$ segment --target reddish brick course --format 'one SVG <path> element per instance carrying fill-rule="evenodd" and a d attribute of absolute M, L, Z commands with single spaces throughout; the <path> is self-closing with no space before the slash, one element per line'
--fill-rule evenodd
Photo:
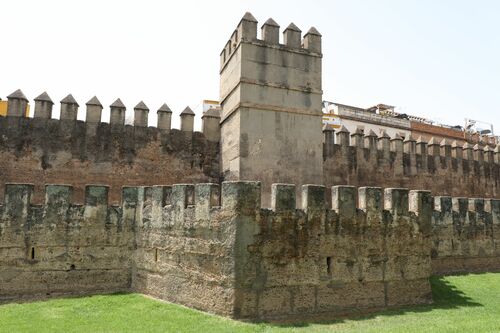
<path fill-rule="evenodd" d="M 93 128 L 83 122 L 19 118 L 0 118 L 0 184 L 11 183 L 33 183 L 35 187 L 34 203 L 43 203 L 44 184 L 67 184 L 75 187 L 74 201 L 83 202 L 85 184 L 101 184 L 110 186 L 110 203 L 120 203 L 121 187 L 127 185 L 149 185 L 203 182 L 219 182 L 219 169 L 218 144 L 206 140 L 202 133 L 187 134 L 176 130 L 166 133 L 154 128 L 123 126 L 114 129 L 104 122 Z M 0 202 L 3 201 L 3 190 L 0 190 Z"/>

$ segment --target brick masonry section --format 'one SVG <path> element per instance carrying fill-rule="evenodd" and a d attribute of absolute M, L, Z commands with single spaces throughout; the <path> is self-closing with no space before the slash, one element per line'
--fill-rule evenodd
<path fill-rule="evenodd" d="M 85 184 L 102 184 L 110 186 L 110 202 L 119 203 L 122 186 L 165 184 L 182 182 L 219 181 L 219 148 L 217 142 L 208 141 L 202 133 L 173 130 L 166 131 L 156 128 L 118 125 L 113 127 L 106 123 L 92 124 L 80 121 L 33 118 L 7 117 L 0 117 L 0 182 L 2 186 L 6 183 L 32 183 L 36 189 L 33 201 L 38 204 L 44 201 L 42 196 L 44 184 L 68 184 L 74 187 L 74 202 L 83 203 Z M 3 195 L 1 190 L 0 201 Z"/>

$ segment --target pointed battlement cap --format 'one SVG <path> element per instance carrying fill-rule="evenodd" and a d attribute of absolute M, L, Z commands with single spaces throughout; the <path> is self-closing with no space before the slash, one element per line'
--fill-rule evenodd
<path fill-rule="evenodd" d="M 194 128 L 194 118 L 195 114 L 188 105 L 181 113 L 180 115 L 181 123 L 181 131 L 185 132 L 192 133 Z"/>
<path fill-rule="evenodd" d="M 483 149 L 479 144 L 475 144 L 477 145 L 474 145 L 473 149 L 476 150 L 483 150 Z"/>
<path fill-rule="evenodd" d="M 351 134 L 351 136 L 358 135 L 363 135 L 363 129 L 361 127 L 357 126 L 355 131 Z"/>
<path fill-rule="evenodd" d="M 165 102 L 157 111 L 158 112 L 167 112 L 172 113 L 171 109 L 169 107 Z"/>
<path fill-rule="evenodd" d="M 269 18 L 262 26 L 262 27 L 267 26 L 280 27 L 278 23 L 272 18 Z"/>
<path fill-rule="evenodd" d="M 301 31 L 294 23 L 290 23 L 287 28 L 283 31 L 283 41 L 286 46 L 293 48 L 300 48 L 302 47 L 301 36 Z"/>
<path fill-rule="evenodd" d="M 279 30 L 280 26 L 271 18 L 270 18 L 262 25 L 261 29 L 262 31 L 261 36 L 262 34 L 262 40 L 272 44 L 279 44 Z"/>
<path fill-rule="evenodd" d="M 92 97 L 86 104 L 86 105 L 90 105 L 101 106 L 102 108 L 102 104 L 101 103 L 96 96 Z"/>
<path fill-rule="evenodd" d="M 117 98 L 110 106 L 110 108 L 126 108 L 126 107 L 123 103 L 120 98 Z"/>
<path fill-rule="evenodd" d="M 496 146 L 494 150 L 495 153 L 500 153 L 500 144 L 496 145 Z"/>
<path fill-rule="evenodd" d="M 149 109 L 145 104 L 143 101 L 140 101 L 134 108 L 134 110 L 142 110 L 149 111 Z"/>
<path fill-rule="evenodd" d="M 52 104 L 54 104 L 47 92 L 44 92 L 40 95 L 33 100 L 37 101 L 43 101 L 48 102 Z"/>
<path fill-rule="evenodd" d="M 321 47 L 322 42 L 321 41 L 322 37 L 321 35 L 316 28 L 312 27 L 311 27 L 305 35 L 304 35 L 302 44 L 304 49 L 306 49 L 313 52 L 320 53 L 321 53 L 322 45 Z"/>
<path fill-rule="evenodd" d="M 454 140 L 451 145 L 452 148 L 461 148 L 458 144 L 457 140 Z"/>
<path fill-rule="evenodd" d="M 230 48 L 227 47 L 233 43 L 237 43 L 241 40 L 255 40 L 257 37 L 257 26 L 258 22 L 255 18 L 250 12 L 246 12 L 238 24 L 236 29 L 233 33 L 231 37 L 232 41 L 228 41 L 225 48 L 226 56 L 232 53 Z"/>
<path fill-rule="evenodd" d="M 284 32 L 288 30 L 296 31 L 297 32 L 301 32 L 301 31 L 293 22 L 291 23 L 290 23 L 284 31 Z"/>
<path fill-rule="evenodd" d="M 396 140 L 403 141 L 403 139 L 399 133 L 396 133 L 392 139 L 390 140 Z"/>
<path fill-rule="evenodd" d="M 76 104 L 76 106 L 79 106 L 77 102 L 73 96 L 71 95 L 73 94 L 69 94 L 59 102 L 62 104 Z"/>
<path fill-rule="evenodd" d="M 24 94 L 21 90 L 22 89 L 18 89 L 6 97 L 9 99 L 19 99 L 23 100 L 28 101 L 28 100 Z"/>
<path fill-rule="evenodd" d="M 483 150 L 485 151 L 483 152 L 488 152 L 493 151 L 491 147 L 488 145 L 486 145 Z"/>
<path fill-rule="evenodd" d="M 467 142 L 465 142 L 462 148 L 465 149 L 472 149 L 471 145 Z"/>
<path fill-rule="evenodd" d="M 189 106 L 187 106 L 181 113 L 181 115 L 192 115 L 194 116 L 195 114 Z"/>
<path fill-rule="evenodd" d="M 321 37 L 322 36 L 319 32 L 315 27 L 311 27 L 306 33 L 305 36 L 309 35 L 313 35 Z"/>
<path fill-rule="evenodd" d="M 257 23 L 258 22 L 255 18 L 250 12 L 246 12 L 240 21 L 241 24 L 241 21 L 253 22 Z"/>
<path fill-rule="evenodd" d="M 382 133 L 379 138 L 389 138 L 390 140 L 390 137 L 384 129 L 382 132 Z"/>
<path fill-rule="evenodd" d="M 376 133 L 371 129 L 365 134 L 365 137 L 377 137 Z"/>
<path fill-rule="evenodd" d="M 215 118 L 220 118 L 220 111 L 215 108 L 210 108 L 203 114 L 202 118 L 208 117 Z"/>

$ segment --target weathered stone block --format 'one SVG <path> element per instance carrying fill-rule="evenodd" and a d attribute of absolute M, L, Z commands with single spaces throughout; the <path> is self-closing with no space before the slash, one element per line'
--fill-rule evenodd
<path fill-rule="evenodd" d="M 318 185 L 302 185 L 302 209 L 309 213 L 310 212 L 320 212 L 325 210 L 325 187 Z"/>
<path fill-rule="evenodd" d="M 332 186 L 332 209 L 335 210 L 342 220 L 351 220 L 355 219 L 356 215 L 356 188 L 353 186 Z"/>
<path fill-rule="evenodd" d="M 222 203 L 222 208 L 227 211 L 232 211 L 243 215 L 254 216 L 261 206 L 261 189 L 260 182 L 242 181 L 237 181 L 233 182 L 222 182 L 222 195 L 221 199 Z"/>
<path fill-rule="evenodd" d="M 380 223 L 382 221 L 383 203 L 383 193 L 381 188 L 377 187 L 360 187 L 358 190 L 358 196 L 359 208 L 365 212 L 366 216 L 366 223 L 369 225 Z"/>
<path fill-rule="evenodd" d="M 453 205 L 452 202 L 452 198 L 448 196 L 438 196 L 434 197 L 434 209 L 442 213 L 448 214 L 452 212 Z"/>
<path fill-rule="evenodd" d="M 272 184 L 271 197 L 271 206 L 274 212 L 291 211 L 295 210 L 296 202 L 296 195 L 295 197 L 296 190 L 296 186 L 293 184 Z"/>
<path fill-rule="evenodd" d="M 72 197 L 73 188 L 71 186 L 61 185 L 47 185 L 45 188 L 45 199 L 44 222 L 56 224 L 66 222 L 67 220 L 67 216 Z"/>
<path fill-rule="evenodd" d="M 4 213 L 6 217 L 10 219 L 12 223 L 20 223 L 21 225 L 25 223 L 28 216 L 29 207 L 31 203 L 31 199 L 33 192 L 33 185 L 27 184 L 5 184 L 5 196 Z"/>
<path fill-rule="evenodd" d="M 210 212 L 211 208 L 216 206 L 220 206 L 220 189 L 218 184 L 206 183 L 208 184 L 195 184 L 195 215 L 197 220 L 206 220 L 210 219 Z"/>
<path fill-rule="evenodd" d="M 384 208 L 389 211 L 396 216 L 403 215 L 408 215 L 409 203 L 408 199 L 409 191 L 408 189 L 388 188 L 384 192 Z"/>

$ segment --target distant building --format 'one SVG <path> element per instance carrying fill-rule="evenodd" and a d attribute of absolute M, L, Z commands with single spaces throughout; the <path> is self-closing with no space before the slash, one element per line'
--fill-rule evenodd
<path fill-rule="evenodd" d="M 403 119 L 378 113 L 376 107 L 367 109 L 336 103 L 327 102 L 328 104 L 324 110 L 323 122 L 326 126 L 330 126 L 334 128 L 340 128 L 340 126 L 344 126 L 348 131 L 352 133 L 359 129 L 366 133 L 371 130 L 377 135 L 381 135 L 385 131 L 389 136 L 393 137 L 397 134 L 404 138 L 405 137 L 411 134 L 411 122 L 407 119 Z"/>
<path fill-rule="evenodd" d="M 212 108 L 220 109 L 221 108 L 220 103 L 219 101 L 211 100 L 203 100 L 203 113 L 204 113 L 208 110 Z"/>
<path fill-rule="evenodd" d="M 433 136 L 440 143 L 444 138 L 450 143 L 454 141 L 461 145 L 466 142 L 488 144 L 493 146 L 498 144 L 499 140 L 493 133 L 493 129 L 487 131 L 486 136 L 484 133 L 473 128 L 465 128 L 461 126 L 450 126 L 436 123 L 430 120 L 416 116 L 395 112 L 395 107 L 387 104 L 379 104 L 366 109 L 333 102 L 324 102 L 323 114 L 323 125 L 337 129 L 343 126 L 352 133 L 359 129 L 365 133 L 371 130 L 376 134 L 380 135 L 385 132 L 392 138 L 397 134 L 406 139 L 410 134 L 413 139 L 420 138 L 427 143 Z"/>

